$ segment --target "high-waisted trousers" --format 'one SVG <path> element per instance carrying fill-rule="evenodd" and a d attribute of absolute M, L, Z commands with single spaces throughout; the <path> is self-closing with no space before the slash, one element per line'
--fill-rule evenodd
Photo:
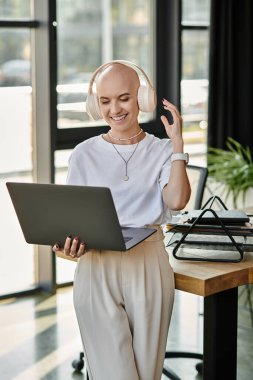
<path fill-rule="evenodd" d="M 158 231 L 143 242 L 132 249 L 125 252 L 111 251 L 90 251 L 78 260 L 74 283 L 74 304 L 82 340 L 85 358 L 90 380 L 161 380 L 165 352 L 169 325 L 173 306 L 174 294 L 174 276 L 164 244 L 162 231 L 158 226 Z"/>

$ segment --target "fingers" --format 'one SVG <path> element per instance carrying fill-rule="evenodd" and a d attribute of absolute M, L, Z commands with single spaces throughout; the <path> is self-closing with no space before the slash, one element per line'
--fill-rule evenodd
<path fill-rule="evenodd" d="M 161 116 L 161 120 L 165 128 L 166 132 L 168 136 L 173 142 L 177 142 L 182 139 L 182 118 L 176 106 L 175 106 L 167 100 L 163 99 L 162 101 L 164 109 L 170 111 L 172 116 L 173 120 L 170 125 L 169 119 L 163 115 Z"/>
<path fill-rule="evenodd" d="M 86 253 L 86 246 L 84 242 L 81 242 L 78 250 L 76 256 L 79 257 L 80 257 Z"/>
<path fill-rule="evenodd" d="M 165 109 L 171 112 L 173 116 L 173 119 L 175 115 L 180 121 L 182 119 L 181 115 L 178 110 L 176 106 L 169 102 L 168 100 L 164 99 L 162 101 L 164 109 Z"/>
<path fill-rule="evenodd" d="M 70 247 L 70 251 L 69 249 L 68 251 L 71 257 L 73 257 L 73 258 L 77 256 L 78 246 L 78 237 L 75 237 L 73 240 L 73 241 Z"/>
<path fill-rule="evenodd" d="M 64 247 L 62 249 L 59 243 L 55 243 L 52 249 L 55 253 L 63 252 L 65 256 L 69 256 L 72 258 L 78 258 L 85 254 L 86 252 L 86 246 L 84 242 L 82 240 L 79 245 L 79 241 L 78 237 L 75 237 L 72 241 L 72 237 L 70 236 L 68 236 L 65 241 Z"/>
<path fill-rule="evenodd" d="M 55 253 L 62 250 L 61 245 L 60 247 L 60 243 L 55 243 L 53 247 L 52 248 L 53 252 L 55 252 Z"/>
<path fill-rule="evenodd" d="M 86 247 L 84 242 L 82 240 L 80 244 L 79 245 L 79 240 L 77 236 L 72 240 L 70 236 L 66 239 L 65 243 L 64 250 L 65 255 L 70 256 L 73 258 L 78 258 L 85 254 L 86 252 Z"/>
<path fill-rule="evenodd" d="M 170 125 L 167 118 L 163 115 L 161 117 L 162 124 L 163 123 L 165 128 L 168 128 Z"/>
<path fill-rule="evenodd" d="M 70 236 L 68 236 L 65 241 L 64 248 L 64 254 L 67 256 L 71 255 L 70 254 L 71 245 L 72 237 Z"/>

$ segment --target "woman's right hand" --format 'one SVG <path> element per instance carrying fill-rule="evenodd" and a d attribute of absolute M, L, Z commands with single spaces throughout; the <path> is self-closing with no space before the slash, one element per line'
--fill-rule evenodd
<path fill-rule="evenodd" d="M 68 236 L 65 241 L 64 247 L 63 248 L 58 244 L 60 243 L 55 243 L 53 247 L 53 251 L 57 254 L 64 255 L 68 258 L 76 259 L 82 256 L 86 253 L 86 247 L 84 242 L 82 240 L 79 245 L 79 238 L 75 237 L 73 240 L 71 236 Z"/>

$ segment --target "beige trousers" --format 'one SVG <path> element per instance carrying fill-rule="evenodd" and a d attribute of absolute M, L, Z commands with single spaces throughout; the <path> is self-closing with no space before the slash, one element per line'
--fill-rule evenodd
<path fill-rule="evenodd" d="M 161 379 L 169 325 L 172 311 L 174 296 L 174 276 L 164 244 L 162 232 L 158 226 L 158 232 L 151 236 L 133 249 L 126 252 L 104 251 L 94 251 L 86 253 L 78 262 L 75 275 L 74 288 L 74 304 L 81 334 L 86 362 L 90 380 L 157 380 Z"/>

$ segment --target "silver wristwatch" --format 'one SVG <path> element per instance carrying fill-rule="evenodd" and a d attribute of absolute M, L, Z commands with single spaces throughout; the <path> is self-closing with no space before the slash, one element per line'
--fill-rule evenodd
<path fill-rule="evenodd" d="M 171 162 L 173 162 L 179 160 L 185 161 L 186 166 L 187 165 L 189 161 L 189 154 L 187 153 L 173 153 L 171 157 Z"/>

